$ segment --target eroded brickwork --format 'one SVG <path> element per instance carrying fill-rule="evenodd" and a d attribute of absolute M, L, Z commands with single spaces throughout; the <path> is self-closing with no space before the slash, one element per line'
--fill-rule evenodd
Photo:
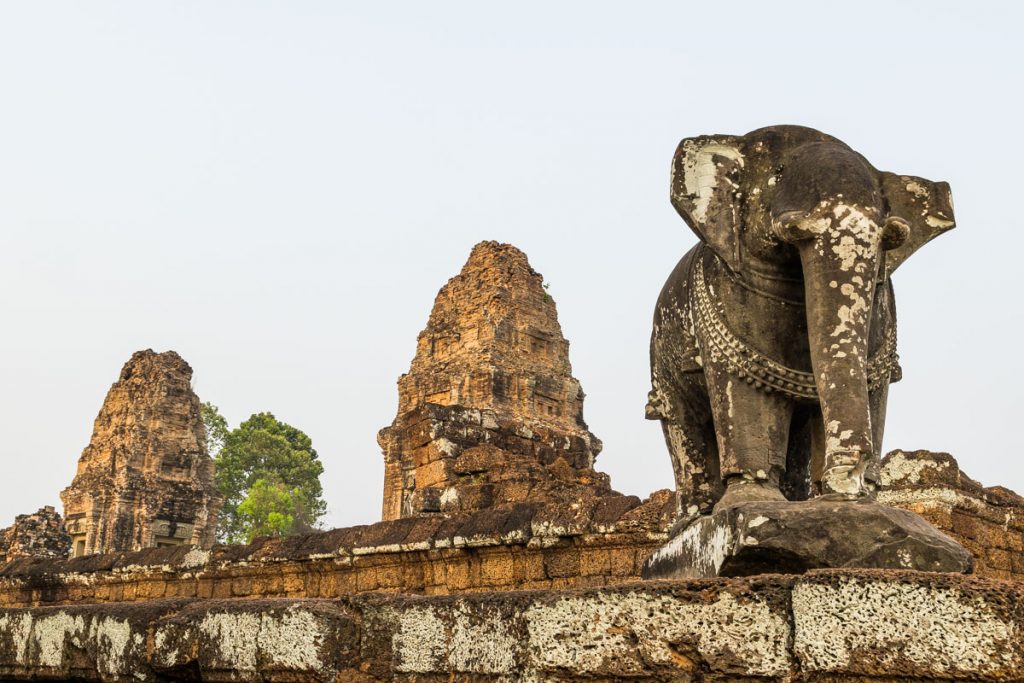
<path fill-rule="evenodd" d="M 12 526 L 0 531 L 0 561 L 5 562 L 27 557 L 48 558 L 64 558 L 69 555 L 71 547 L 71 538 L 64 529 L 62 518 L 53 506 L 45 506 L 34 513 L 17 516 Z"/>
<path fill-rule="evenodd" d="M 217 513 L 220 503 L 213 481 L 213 463 L 206 450 L 199 400 L 191 388 L 192 368 L 174 351 L 159 353 L 148 350 L 136 352 L 124 366 L 117 382 L 111 387 L 95 422 L 92 438 L 80 457 L 74 482 L 60 494 L 65 507 L 65 525 L 73 540 L 72 552 L 75 556 L 169 545 L 192 544 L 207 548 L 213 545 Z"/>
<path fill-rule="evenodd" d="M 99 602 L 135 602 L 167 597 L 230 598 L 286 597 L 329 598 L 371 591 L 437 594 L 532 589 L 560 589 L 607 585 L 638 578 L 643 561 L 665 538 L 675 510 L 672 493 L 661 490 L 644 501 L 628 496 L 611 496 L 582 502 L 575 507 L 529 502 L 474 512 L 413 517 L 286 538 L 264 538 L 245 546 L 217 546 L 209 551 L 186 547 L 164 548 L 54 560 L 27 559 L 10 563 L 0 570 L 0 607 Z"/>
<path fill-rule="evenodd" d="M 333 598 L 366 592 L 445 594 L 534 589 L 570 589 L 609 585 L 639 579 L 641 567 L 649 555 L 665 541 L 676 511 L 670 491 L 659 491 L 645 501 L 629 496 L 591 497 L 574 507 L 554 503 L 524 502 L 478 511 L 413 517 L 287 538 L 261 539 L 248 546 L 217 546 L 208 552 L 181 546 L 59 560 L 24 559 L 9 563 L 0 572 L 0 607 L 139 601 L 173 597 L 204 598 Z M 949 455 L 895 451 L 885 460 L 883 502 L 919 512 L 943 531 L 967 545 L 977 558 L 976 573 L 981 577 L 1021 580 L 1021 500 L 1003 489 L 983 489 L 962 475 Z"/>
<path fill-rule="evenodd" d="M 964 545 L 975 557 L 975 573 L 981 576 L 1005 579 L 1024 580 L 1024 497 L 1002 487 L 985 487 L 962 472 L 952 455 L 921 450 L 911 452 L 896 450 L 887 455 L 882 464 L 879 501 L 885 504 L 907 509 L 919 514 L 932 524 Z"/>
<path fill-rule="evenodd" d="M 477 510 L 523 500 L 572 501 L 611 493 L 607 476 L 595 471 L 593 465 L 602 445 L 583 422 L 583 391 L 571 373 L 567 343 L 558 322 L 555 304 L 544 288 L 543 277 L 531 268 L 525 254 L 511 245 L 483 241 L 474 248 L 462 271 L 440 290 L 425 329 L 418 337 L 417 350 L 409 372 L 399 379 L 399 406 L 396 421 L 378 434 L 385 460 L 383 519 L 388 520 L 425 513 Z"/>

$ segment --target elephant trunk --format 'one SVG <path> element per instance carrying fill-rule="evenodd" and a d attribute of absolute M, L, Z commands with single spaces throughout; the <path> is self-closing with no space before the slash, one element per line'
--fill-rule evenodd
<path fill-rule="evenodd" d="M 824 459 L 821 483 L 823 493 L 856 496 L 864 492 L 864 470 L 874 456 L 868 382 L 868 356 L 871 315 L 884 231 L 876 210 L 838 202 L 821 203 L 810 215 L 803 213 L 799 221 L 782 220 L 777 226 L 789 237 L 798 249 L 804 275 L 807 321 L 811 361 L 823 415 Z"/>

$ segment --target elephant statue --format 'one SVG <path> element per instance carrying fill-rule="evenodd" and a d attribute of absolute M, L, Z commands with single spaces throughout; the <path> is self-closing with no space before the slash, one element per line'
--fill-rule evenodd
<path fill-rule="evenodd" d="M 652 388 L 647 407 L 648 419 L 660 419 L 673 464 L 682 521 L 748 501 L 797 501 L 819 496 L 832 501 L 871 497 L 876 486 L 889 383 L 900 379 L 896 342 L 896 319 L 891 275 L 918 247 L 955 226 L 948 183 L 879 171 L 842 141 L 810 128 L 775 125 L 742 136 L 714 135 L 683 139 L 672 163 L 671 202 L 701 242 L 683 256 L 666 282 L 656 305 L 650 351 Z"/>

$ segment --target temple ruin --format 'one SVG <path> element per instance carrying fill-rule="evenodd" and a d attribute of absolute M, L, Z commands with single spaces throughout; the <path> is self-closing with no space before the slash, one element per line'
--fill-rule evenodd
<path fill-rule="evenodd" d="M 524 500 L 572 500 L 611 492 L 607 475 L 596 472 L 593 464 L 602 446 L 583 420 L 583 390 L 572 374 L 568 356 L 569 344 L 561 332 L 554 301 L 545 289 L 543 277 L 532 269 L 525 254 L 512 245 L 484 241 L 475 246 L 462 270 L 439 291 L 425 329 L 419 335 L 411 369 L 398 380 L 399 404 L 396 420 L 378 434 L 385 461 L 383 519 L 388 520 L 429 513 L 477 510 Z"/>
<path fill-rule="evenodd" d="M 7 562 L 17 559 L 30 557 L 47 558 L 67 558 L 71 548 L 71 539 L 65 530 L 61 516 L 53 506 L 45 506 L 34 513 L 18 515 L 13 525 L 0 531 L 0 560 Z"/>
<path fill-rule="evenodd" d="M 76 475 L 70 486 L 60 493 L 65 509 L 65 526 L 72 539 L 73 556 L 187 544 L 206 548 L 213 545 L 220 500 L 213 482 L 213 462 L 207 452 L 199 400 L 191 387 L 192 369 L 176 352 L 137 351 L 123 367 L 118 380 L 110 388 L 94 424 L 92 438 L 79 459 Z"/>
<path fill-rule="evenodd" d="M 409 373 L 399 380 L 400 414 L 379 436 L 387 462 L 384 522 L 236 545 L 161 547 L 152 523 L 173 520 L 154 491 L 178 491 L 157 480 L 170 453 L 191 453 L 197 481 L 209 483 L 195 397 L 187 385 L 192 371 L 175 354 L 136 353 L 110 392 L 72 489 L 93 491 L 95 516 L 80 516 L 94 546 L 108 542 L 110 528 L 129 528 L 142 549 L 65 558 L 17 557 L 0 567 L 0 679 L 9 680 L 158 681 L 162 680 L 303 681 L 754 681 L 1024 681 L 1024 498 L 1000 487 L 985 488 L 968 477 L 948 453 L 891 451 L 878 466 L 878 502 L 917 513 L 972 553 L 976 576 L 907 570 L 845 568 L 682 581 L 640 581 L 645 561 L 670 539 L 679 511 L 673 491 L 655 491 L 646 500 L 616 493 L 593 463 L 601 445 L 582 421 L 582 393 L 572 375 L 553 304 L 523 254 L 510 245 L 478 244 L 462 272 L 441 290 Z M 116 485 L 139 515 L 118 518 L 99 492 Z M 211 493 L 197 483 L 191 499 L 215 507 Z M 123 483 L 108 472 L 122 462 L 135 473 Z M 205 531 L 190 521 L 194 538 L 211 532 L 212 510 Z"/>

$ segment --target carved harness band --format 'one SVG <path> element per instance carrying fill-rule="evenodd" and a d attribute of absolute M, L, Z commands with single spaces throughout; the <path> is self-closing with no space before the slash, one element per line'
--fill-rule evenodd
<path fill-rule="evenodd" d="M 693 283 L 691 290 L 691 308 L 699 337 L 707 343 L 710 356 L 724 358 L 728 372 L 767 392 L 778 391 L 798 398 L 818 400 L 818 392 L 813 374 L 790 368 L 767 357 L 739 339 L 726 325 L 721 304 L 713 300 L 706 280 L 703 259 L 699 254 L 695 259 Z M 898 381 L 901 374 L 896 347 L 896 325 L 888 325 L 881 347 L 868 360 L 867 375 L 869 390 L 873 390 L 890 381 Z"/>

